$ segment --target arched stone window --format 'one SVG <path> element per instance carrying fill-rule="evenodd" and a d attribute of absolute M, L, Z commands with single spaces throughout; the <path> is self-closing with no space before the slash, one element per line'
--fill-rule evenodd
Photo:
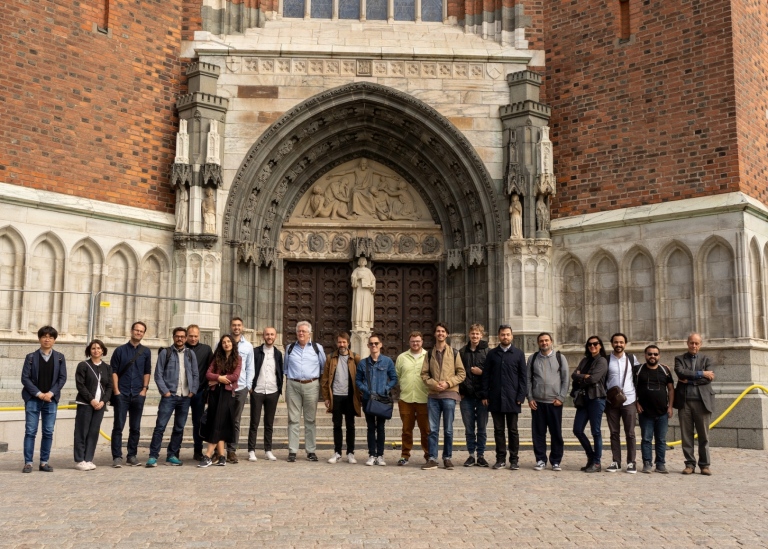
<path fill-rule="evenodd" d="M 591 300 L 592 316 L 596 334 L 605 339 L 620 328 L 619 285 L 619 272 L 615 261 L 603 253 L 602 257 L 597 257 L 592 262 L 594 268 L 592 277 Z"/>
<path fill-rule="evenodd" d="M 27 330 L 36 333 L 39 327 L 45 325 L 50 325 L 61 328 L 61 311 L 62 295 L 53 293 L 64 289 L 64 281 L 65 249 L 59 238 L 51 232 L 43 234 L 32 244 L 25 285 L 25 289 L 36 290 L 42 290 L 42 292 L 28 293 L 25 299 L 26 304 L 24 310 L 27 320 Z"/>
<path fill-rule="evenodd" d="M 169 262 L 164 253 L 155 248 L 144 257 L 139 274 L 139 294 L 162 297 L 169 295 L 168 285 L 170 273 Z M 146 323 L 148 328 L 145 338 L 169 338 L 168 313 L 170 303 L 163 299 L 137 298 L 137 316 Z"/>
<path fill-rule="evenodd" d="M 627 274 L 626 302 L 628 315 L 627 322 L 628 337 L 633 341 L 645 341 L 650 342 L 655 340 L 656 320 L 655 281 L 653 262 L 646 253 L 640 251 L 631 256 Z"/>
<path fill-rule="evenodd" d="M 102 288 L 107 292 L 117 292 L 103 294 L 101 301 L 109 303 L 109 306 L 100 308 L 100 325 L 99 333 L 109 337 L 123 338 L 129 336 L 131 324 L 136 320 L 145 320 L 140 318 L 135 318 L 135 297 L 118 295 L 120 293 L 136 294 L 136 281 L 137 261 L 135 252 L 126 244 L 120 244 L 111 250 L 107 258 Z"/>
<path fill-rule="evenodd" d="M 706 337 L 715 338 L 730 338 L 735 336 L 735 324 L 734 320 L 735 304 L 734 256 L 729 246 L 720 239 L 714 238 L 705 245 L 701 253 L 700 267 L 702 274 L 701 300 L 703 305 L 702 316 L 702 321 L 706 327 Z"/>
<path fill-rule="evenodd" d="M 7 291 L 7 289 L 22 289 L 25 264 L 25 246 L 23 238 L 14 228 L 8 226 L 0 229 L 0 330 L 13 330 L 18 329 L 20 321 L 19 314 L 21 310 L 22 292 Z"/>
<path fill-rule="evenodd" d="M 569 258 L 561 269 L 560 284 L 560 326 L 557 334 L 562 344 L 582 344 L 585 340 L 586 336 L 584 332 L 585 321 L 584 306 L 584 272 L 580 263 L 574 258 Z"/>
<path fill-rule="evenodd" d="M 101 286 L 101 281 L 103 262 L 103 255 L 99 246 L 91 238 L 87 238 L 74 245 L 68 263 L 67 290 L 71 292 L 98 292 Z M 90 307 L 90 296 L 73 293 L 65 296 L 68 332 L 72 334 L 86 335 L 88 330 L 88 319 Z"/>
<path fill-rule="evenodd" d="M 766 335 L 764 304 L 764 292 L 763 273 L 761 268 L 762 264 L 759 247 L 756 239 L 753 238 L 750 245 L 750 252 L 749 256 L 750 266 L 750 293 L 752 301 L 753 337 L 760 339 L 765 339 Z"/>

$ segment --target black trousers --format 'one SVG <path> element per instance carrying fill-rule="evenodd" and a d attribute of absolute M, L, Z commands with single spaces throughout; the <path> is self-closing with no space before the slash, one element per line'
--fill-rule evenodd
<path fill-rule="evenodd" d="M 508 433 L 509 439 L 509 445 L 510 463 L 518 462 L 519 446 L 518 419 L 518 413 L 491 412 L 494 425 L 494 437 L 496 448 L 496 460 L 501 462 L 505 461 L 507 450 L 507 443 L 505 435 L 505 429 Z"/>
<path fill-rule="evenodd" d="M 240 425 L 243 412 L 249 393 L 248 389 L 243 389 L 241 390 L 234 391 L 233 395 L 235 398 L 234 423 L 233 428 L 234 432 L 233 437 L 233 442 L 227 443 L 227 452 L 235 452 L 238 448 L 240 436 Z"/>
<path fill-rule="evenodd" d="M 81 404 L 77 406 L 75 422 L 74 437 L 74 459 L 76 463 L 85 462 L 92 462 L 94 457 L 99 435 L 100 427 L 105 411 L 105 407 L 95 411 L 91 405 L 83 405 Z"/>
<path fill-rule="evenodd" d="M 537 402 L 537 410 L 531 410 L 531 416 L 532 438 L 535 457 L 537 461 L 547 462 L 547 439 L 546 441 L 547 430 L 549 430 L 551 441 L 551 449 L 549 457 L 550 464 L 559 464 L 563 458 L 564 444 L 562 434 L 562 418 L 563 406 L 555 406 L 553 403 Z"/>
<path fill-rule="evenodd" d="M 332 416 L 334 444 L 334 452 L 341 455 L 343 439 L 342 426 L 342 419 L 345 422 L 346 430 L 347 453 L 354 454 L 355 448 L 355 413 L 353 401 L 354 396 L 341 396 L 333 395 L 333 401 Z"/>
<path fill-rule="evenodd" d="M 269 394 L 257 393 L 255 392 L 250 395 L 250 424 L 248 436 L 248 451 L 255 451 L 257 442 L 257 432 L 260 422 L 262 407 L 264 411 L 264 451 L 272 451 L 272 444 L 274 420 L 279 399 L 280 393 L 276 392 Z"/>

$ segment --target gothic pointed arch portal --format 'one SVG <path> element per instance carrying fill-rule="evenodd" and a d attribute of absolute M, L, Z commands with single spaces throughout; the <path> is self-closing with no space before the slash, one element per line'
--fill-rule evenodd
<path fill-rule="evenodd" d="M 250 149 L 237 172 L 228 195 L 223 223 L 224 248 L 223 295 L 242 304 L 247 325 L 259 328 L 271 324 L 283 332 L 283 263 L 297 250 L 288 230 L 293 220 L 313 210 L 307 204 L 313 192 L 325 193 L 328 177 L 367 161 L 389 175 L 392 190 L 408 189 L 423 210 L 419 219 L 411 221 L 432 227 L 412 241 L 405 232 L 391 230 L 409 220 L 381 218 L 378 226 L 340 236 L 318 222 L 318 229 L 304 231 L 302 260 L 350 262 L 363 254 L 374 261 L 431 262 L 437 266 L 439 291 L 438 317 L 460 334 L 470 322 L 496 323 L 501 314 L 502 292 L 502 239 L 505 199 L 470 143 L 446 118 L 424 103 L 407 94 L 377 84 L 364 82 L 342 86 L 319 94 L 296 106 L 270 127 Z"/>

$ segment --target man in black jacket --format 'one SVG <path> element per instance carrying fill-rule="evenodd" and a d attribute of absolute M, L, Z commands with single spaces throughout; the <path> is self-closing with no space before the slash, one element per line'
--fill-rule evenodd
<path fill-rule="evenodd" d="M 702 475 L 711 475 L 708 439 L 711 416 L 714 409 L 714 392 L 710 384 L 715 378 L 711 359 L 699 353 L 703 338 L 697 333 L 691 333 L 687 340 L 688 352 L 675 357 L 675 372 L 678 378 L 678 383 L 674 395 L 674 407 L 679 410 L 678 415 L 680 426 L 683 452 L 686 466 L 682 473 L 687 475 L 694 473 L 697 462 L 694 453 L 694 428 L 698 436 L 699 448 L 698 464 Z"/>
<path fill-rule="evenodd" d="M 200 334 L 200 330 L 198 325 L 192 324 L 187 329 L 186 347 L 192 350 L 196 357 L 197 361 L 199 376 L 199 386 L 191 401 L 191 407 L 193 426 L 193 435 L 194 455 L 193 459 L 198 462 L 202 461 L 203 457 L 203 440 L 200 434 L 200 421 L 204 411 L 207 385 L 206 373 L 213 360 L 213 353 L 210 346 L 199 342 Z"/>
<path fill-rule="evenodd" d="M 53 436 L 60 393 L 67 380 L 66 361 L 64 355 L 52 349 L 58 336 L 57 330 L 51 326 L 43 326 L 38 331 L 39 349 L 25 357 L 21 372 L 22 395 L 25 405 L 24 467 L 22 473 L 32 473 L 34 445 L 39 423 L 42 423 L 42 435 L 39 470 L 45 472 L 53 472 L 52 468 L 48 463 L 53 440 Z"/>
<path fill-rule="evenodd" d="M 496 449 L 496 462 L 492 469 L 505 468 L 506 451 L 505 424 L 509 434 L 510 470 L 519 470 L 518 459 L 519 443 L 518 416 L 521 411 L 521 404 L 525 401 L 527 386 L 527 377 L 525 356 L 521 350 L 514 347 L 512 343 L 513 333 L 510 325 L 503 324 L 499 328 L 498 335 L 500 344 L 488 352 L 483 373 L 483 389 L 482 394 L 483 402 L 488 408 L 493 418 Z"/>
<path fill-rule="evenodd" d="M 480 324 L 471 324 L 469 331 L 469 343 L 460 350 L 462 362 L 467 370 L 466 379 L 459 385 L 459 392 L 461 396 L 460 409 L 465 430 L 466 443 L 469 456 L 463 466 L 468 467 L 475 465 L 488 468 L 488 463 L 484 457 L 487 438 L 486 430 L 488 418 L 488 409 L 481 399 L 483 369 L 489 345 L 482 338 L 484 334 L 484 327 Z M 477 451 L 477 459 L 475 459 L 475 451 Z"/>
<path fill-rule="evenodd" d="M 278 402 L 282 390 L 283 378 L 283 357 L 281 352 L 274 347 L 276 336 L 276 328 L 268 327 L 263 330 L 264 344 L 254 349 L 254 361 L 255 371 L 253 385 L 250 394 L 250 425 L 248 439 L 249 461 L 257 461 L 256 452 L 257 432 L 261 417 L 262 406 L 264 410 L 264 449 L 266 459 L 273 461 L 277 460 L 272 451 L 273 426 Z"/>

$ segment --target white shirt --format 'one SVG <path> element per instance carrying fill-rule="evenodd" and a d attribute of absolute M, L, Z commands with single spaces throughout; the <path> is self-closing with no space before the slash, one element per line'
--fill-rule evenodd
<path fill-rule="evenodd" d="M 278 391 L 276 375 L 276 365 L 274 351 L 274 346 L 270 346 L 264 345 L 263 350 L 264 354 L 264 358 L 254 392 L 261 394 L 272 394 Z"/>
<path fill-rule="evenodd" d="M 640 365 L 635 358 L 635 364 L 630 364 L 627 354 L 623 353 L 622 357 L 618 358 L 611 352 L 609 359 L 608 372 L 606 380 L 606 389 L 621 385 L 622 379 L 624 380 L 622 389 L 627 399 L 624 403 L 624 406 L 634 403 L 636 399 L 636 393 L 634 385 L 632 367 Z M 625 372 L 628 367 L 629 369 L 626 374 L 626 378 L 624 379 Z"/>
<path fill-rule="evenodd" d="M 179 396 L 186 396 L 190 393 L 185 364 L 185 359 L 186 347 L 184 347 L 180 350 L 174 346 L 174 350 L 177 354 L 179 369 L 179 379 L 176 394 Z"/>

